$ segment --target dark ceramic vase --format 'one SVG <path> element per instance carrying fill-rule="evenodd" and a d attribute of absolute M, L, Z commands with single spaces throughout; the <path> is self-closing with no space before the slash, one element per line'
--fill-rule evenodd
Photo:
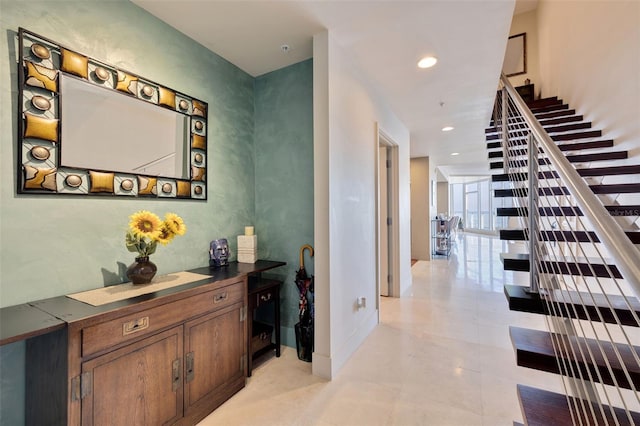
<path fill-rule="evenodd" d="M 157 267 L 154 263 L 150 261 L 148 255 L 143 257 L 137 257 L 134 263 L 129 266 L 126 272 L 126 275 L 133 284 L 147 284 L 151 282 L 157 271 Z"/>

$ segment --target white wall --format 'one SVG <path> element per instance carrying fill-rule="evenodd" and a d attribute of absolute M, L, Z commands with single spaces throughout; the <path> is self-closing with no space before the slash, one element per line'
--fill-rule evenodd
<path fill-rule="evenodd" d="M 377 94 L 374 88 L 361 78 L 362 74 L 326 31 L 314 37 L 314 194 L 315 226 L 314 231 L 316 247 L 315 264 L 316 311 L 313 374 L 328 378 L 334 377 L 347 360 L 378 322 L 376 280 L 376 214 L 375 210 L 376 184 L 376 153 L 378 145 L 376 124 L 399 145 L 400 249 L 400 279 L 402 292 L 411 285 L 409 218 L 409 132 Z M 367 297 L 367 307 L 359 310 L 355 307 L 357 297 Z"/>
<path fill-rule="evenodd" d="M 515 86 L 523 86 L 526 79 L 530 79 L 535 86 L 535 93 L 538 97 L 540 90 L 539 61 L 537 10 L 531 11 L 514 15 L 509 33 L 509 36 L 526 33 L 526 55 L 527 71 L 525 74 L 509 77 L 510 82 Z"/>

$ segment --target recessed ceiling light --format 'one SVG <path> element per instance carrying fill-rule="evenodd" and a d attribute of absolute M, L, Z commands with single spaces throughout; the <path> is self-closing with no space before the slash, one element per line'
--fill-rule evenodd
<path fill-rule="evenodd" d="M 421 68 L 429 68 L 433 66 L 437 63 L 437 58 L 436 58 L 432 56 L 428 56 L 423 58 L 418 62 L 418 67 Z"/>
<path fill-rule="evenodd" d="M 460 154 L 458 152 L 454 152 L 449 155 L 454 156 L 456 156 Z"/>
<path fill-rule="evenodd" d="M 444 132 L 446 132 L 454 130 L 454 127 L 450 126 L 445 126 L 447 127 L 443 127 L 442 130 Z"/>

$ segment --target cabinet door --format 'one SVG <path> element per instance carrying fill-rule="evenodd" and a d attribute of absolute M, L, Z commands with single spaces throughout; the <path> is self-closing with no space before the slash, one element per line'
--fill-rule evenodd
<path fill-rule="evenodd" d="M 219 405 L 244 386 L 245 375 L 244 370 L 246 348 L 245 329 L 246 320 L 243 316 L 243 303 L 238 303 L 186 323 L 185 332 L 185 416 L 191 415 L 190 410 L 199 411 L 206 406 L 211 410 Z"/>
<path fill-rule="evenodd" d="M 179 326 L 147 338 L 133 344 L 86 362 L 82 364 L 83 380 L 89 378 L 89 387 L 82 401 L 82 425 L 105 425 L 160 425 L 173 423 L 183 415 L 182 355 L 183 345 L 183 327 Z"/>

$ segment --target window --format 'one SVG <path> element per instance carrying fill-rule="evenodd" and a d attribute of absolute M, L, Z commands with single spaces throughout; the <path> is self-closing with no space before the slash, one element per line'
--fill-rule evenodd
<path fill-rule="evenodd" d="M 497 199 L 493 197 L 493 187 L 490 178 L 478 178 L 474 180 L 467 178 L 459 182 L 452 182 L 450 185 L 450 214 L 461 218 L 465 229 L 484 231 L 494 231 L 505 226 L 506 224 L 505 218 L 497 218 L 495 207 L 510 206 L 511 198 L 501 198 Z"/>

